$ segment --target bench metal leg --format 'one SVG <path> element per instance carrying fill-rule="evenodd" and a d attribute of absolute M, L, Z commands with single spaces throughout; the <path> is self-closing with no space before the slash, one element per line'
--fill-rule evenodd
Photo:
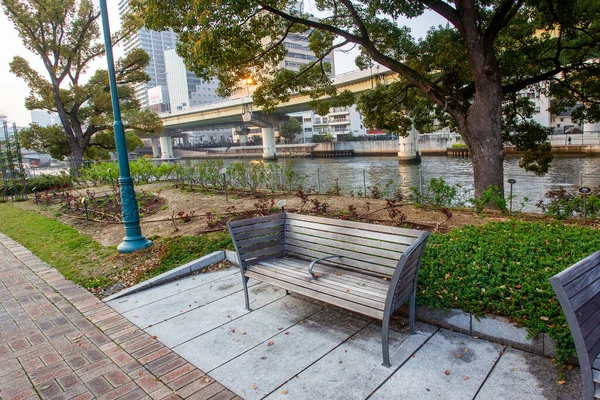
<path fill-rule="evenodd" d="M 409 300 L 409 320 L 410 334 L 413 335 L 415 334 L 415 310 L 416 294 L 416 290 L 413 290 L 412 294 Z"/>
<path fill-rule="evenodd" d="M 384 315 L 382 322 L 382 344 L 383 362 L 383 366 L 391 367 L 389 356 L 389 315 Z"/>
<path fill-rule="evenodd" d="M 242 271 L 242 282 L 243 286 L 245 303 L 245 307 L 248 311 L 252 311 L 250 307 L 249 299 L 248 286 L 248 282 L 249 278 L 245 277 Z"/>

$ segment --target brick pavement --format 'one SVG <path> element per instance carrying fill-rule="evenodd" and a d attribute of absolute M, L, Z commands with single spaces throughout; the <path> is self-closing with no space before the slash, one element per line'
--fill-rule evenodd
<path fill-rule="evenodd" d="M 128 399 L 148 398 L 155 399 L 239 399 L 234 393 L 212 379 L 107 306 L 86 290 L 67 280 L 56 270 L 33 255 L 30 251 L 6 236 L 0 233 L 0 399 Z"/>

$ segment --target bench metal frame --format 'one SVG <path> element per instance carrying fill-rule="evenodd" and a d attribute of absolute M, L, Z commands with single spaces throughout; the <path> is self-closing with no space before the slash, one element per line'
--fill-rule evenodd
<path fill-rule="evenodd" d="M 580 261 L 563 271 L 550 278 L 550 282 L 559 300 L 575 343 L 583 380 L 584 392 L 584 400 L 590 400 L 600 397 L 600 250 Z"/>
<path fill-rule="evenodd" d="M 290 216 L 294 218 L 310 218 L 310 223 L 323 225 L 328 221 L 334 221 L 339 226 L 342 222 L 338 220 L 297 215 L 285 213 L 231 222 L 227 223 L 236 251 L 242 279 L 246 309 L 251 311 L 248 293 L 248 282 L 249 278 L 246 274 L 247 268 L 267 260 L 280 259 L 286 256 L 286 219 Z M 413 235 L 403 251 L 393 270 L 393 274 L 387 275 L 389 282 L 382 318 L 382 343 L 383 365 L 390 367 L 389 350 L 389 321 L 392 313 L 408 300 L 409 304 L 409 325 L 411 334 L 415 334 L 415 304 L 417 280 L 422 256 L 430 232 L 387 227 L 369 224 L 348 222 L 354 232 L 360 231 L 359 226 L 369 227 L 371 236 L 378 229 L 386 231 L 381 236 L 392 235 L 396 232 L 409 232 Z M 311 276 L 315 280 L 319 279 L 313 271 L 315 264 L 338 257 L 337 266 L 344 268 L 344 255 L 325 255 L 327 256 L 312 259 L 307 269 L 307 276 Z M 272 244 L 259 243 L 261 235 L 257 235 L 256 239 L 252 239 L 252 226 L 269 233 L 262 233 L 262 237 L 269 235 Z M 239 244 L 241 240 L 249 240 L 254 244 L 245 248 L 249 251 L 240 251 Z M 406 265 L 413 269 L 408 269 L 407 276 L 401 281 L 402 273 Z M 286 291 L 293 291 L 293 283 L 286 282 Z M 407 290 L 406 280 L 410 280 L 411 290 Z M 278 225 L 282 226 L 280 236 L 277 232 Z M 326 263 L 331 267 L 337 267 L 332 263 Z M 347 267 L 351 270 L 357 270 L 351 266 Z"/>

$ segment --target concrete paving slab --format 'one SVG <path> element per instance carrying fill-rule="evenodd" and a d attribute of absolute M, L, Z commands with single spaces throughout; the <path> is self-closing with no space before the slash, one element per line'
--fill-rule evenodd
<path fill-rule="evenodd" d="M 354 336 L 353 340 L 348 340 L 295 377 L 271 393 L 267 399 L 319 399 L 365 399 L 380 385 L 408 358 L 429 338 L 434 334 L 437 328 L 424 323 L 417 324 L 419 328 L 416 335 L 411 335 L 407 332 L 408 320 L 404 320 L 404 325 L 397 324 L 390 327 L 390 353 L 392 368 L 382 366 L 381 329 L 381 324 L 377 322 L 371 324 Z"/>
<path fill-rule="evenodd" d="M 215 281 L 227 278 L 236 275 L 241 283 L 240 271 L 234 267 L 226 270 L 199 274 L 186 278 L 160 285 L 160 286 L 147 289 L 143 291 L 134 293 L 122 298 L 115 299 L 107 302 L 112 308 L 121 313 L 129 311 L 165 298 L 206 284 Z"/>
<path fill-rule="evenodd" d="M 245 399 L 260 399 L 288 381 L 362 329 L 373 320 L 369 318 L 333 307 L 328 307 L 301 322 L 288 330 L 289 334 L 284 333 L 271 340 L 267 341 L 211 372 L 211 376 Z"/>
<path fill-rule="evenodd" d="M 325 304 L 298 295 L 289 295 L 241 317 L 172 349 L 186 358 L 207 373 L 236 357 L 253 348 L 276 335 L 284 333 L 294 325 L 323 308 Z"/>
<path fill-rule="evenodd" d="M 141 327 L 146 327 L 193 310 L 206 305 L 237 292 L 242 292 L 242 282 L 239 275 L 235 274 L 206 284 L 206 288 L 203 287 L 187 290 L 126 312 L 121 313 L 126 317 Z M 249 284 L 250 288 L 258 283 L 250 280 Z"/>
<path fill-rule="evenodd" d="M 397 372 L 374 393 L 371 399 L 375 400 L 388 399 L 444 399 L 448 400 L 461 399 L 472 399 L 500 356 L 503 346 L 444 329 L 440 329 L 427 343 L 417 351 L 415 355 L 399 368 Z"/>
<path fill-rule="evenodd" d="M 248 313 L 244 306 L 244 298 L 242 290 L 203 306 L 173 317 L 165 322 L 161 321 L 146 329 L 148 333 L 158 338 L 164 344 L 172 348 Z M 259 284 L 250 288 L 250 295 L 251 307 L 255 310 L 280 298 L 285 296 L 285 291 L 267 284 Z"/>
<path fill-rule="evenodd" d="M 529 353 L 508 348 L 504 353 L 483 385 L 475 399 L 480 400 L 511 400 L 517 398 L 532 400 L 557 399 L 565 400 L 570 399 L 579 399 L 583 390 L 579 370 L 575 373 L 567 371 L 568 375 L 564 385 L 558 384 L 560 378 L 555 367 L 549 359 Z"/>

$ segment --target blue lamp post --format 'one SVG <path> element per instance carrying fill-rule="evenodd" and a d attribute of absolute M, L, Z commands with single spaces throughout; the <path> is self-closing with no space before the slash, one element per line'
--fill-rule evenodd
<path fill-rule="evenodd" d="M 122 243 L 118 246 L 117 250 L 121 253 L 128 253 L 142 249 L 152 245 L 152 242 L 144 237 L 141 232 L 138 207 L 130 171 L 125 139 L 125 134 L 120 112 L 119 100 L 118 96 L 110 30 L 107 9 L 106 0 L 100 0 L 101 17 L 102 21 L 107 60 L 113 111 L 114 117 L 114 131 L 120 176 L 119 179 L 122 203 L 123 222 L 125 229 L 125 236 Z"/>

